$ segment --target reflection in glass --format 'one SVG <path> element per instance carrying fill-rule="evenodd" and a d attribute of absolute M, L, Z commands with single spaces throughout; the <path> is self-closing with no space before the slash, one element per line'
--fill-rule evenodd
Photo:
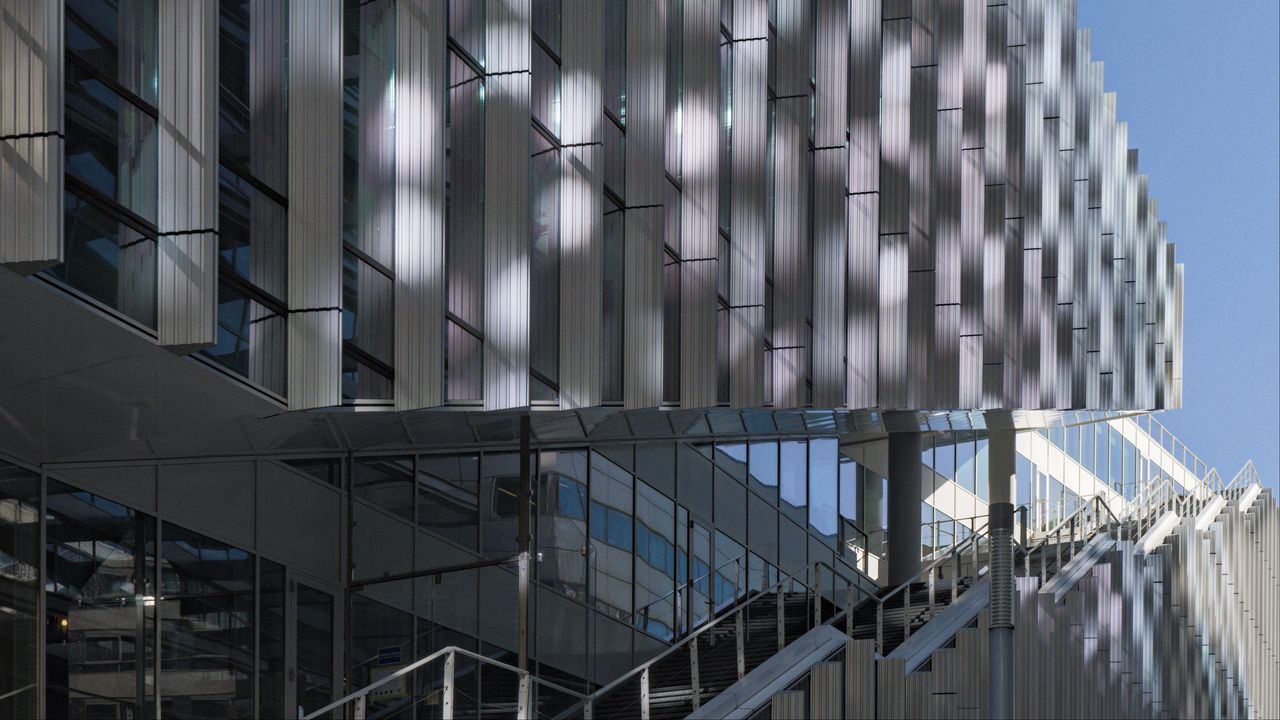
<path fill-rule="evenodd" d="M 414 619 L 412 613 L 412 579 L 379 584 L 351 594 L 351 646 L 350 650 L 351 680 L 353 687 L 363 687 L 394 673 L 415 659 L 414 636 Z M 411 677 L 403 676 L 384 685 L 380 691 L 372 694 L 367 709 L 369 717 L 394 718 L 412 718 L 411 696 L 412 690 Z"/>
<path fill-rule="evenodd" d="M 71 718 L 99 714 L 112 717 L 143 717 L 154 688 L 154 635 L 155 601 L 154 520 L 107 499 L 51 481 L 48 485 L 46 524 L 46 617 L 45 716 Z"/>
<path fill-rule="evenodd" d="M 160 698 L 163 718 L 246 718 L 254 716 L 254 650 L 253 623 L 255 566 L 251 554 L 165 522 L 162 530 L 160 619 L 161 643 Z"/>
<path fill-rule="evenodd" d="M 287 320 L 285 315 L 258 302 L 233 282 L 222 281 L 218 287 L 217 333 L 215 344 L 201 352 L 207 357 L 258 385 L 281 395 L 285 393 L 285 373 Z"/>
<path fill-rule="evenodd" d="M 360 458 L 351 464 L 352 492 L 356 496 L 412 522 L 414 516 L 413 483 L 413 457 L 392 457 L 390 458 Z"/>
<path fill-rule="evenodd" d="M 286 642 L 285 638 L 286 600 L 285 570 L 282 565 L 260 558 L 259 587 L 258 645 L 259 718 L 286 717 L 291 715 L 285 695 L 286 679 Z"/>
<path fill-rule="evenodd" d="M 65 166 L 68 175 L 81 181 L 101 195 L 104 200 L 114 201 L 149 222 L 155 222 L 157 197 L 157 158 L 156 121 L 152 116 L 119 95 L 79 65 L 70 62 L 66 67 L 65 119 L 66 127 Z"/>
<path fill-rule="evenodd" d="M 783 512 L 795 521 L 802 524 L 806 523 L 807 481 L 807 468 L 806 445 L 805 441 L 782 441 L 780 445 L 780 462 L 779 466 L 780 490 Z"/>
<path fill-rule="evenodd" d="M 535 128 L 530 131 L 531 154 L 530 163 L 530 236 L 532 240 L 530 259 L 530 291 L 531 307 L 540 309 L 530 317 L 530 367 L 535 373 L 530 389 L 530 400 L 556 400 L 557 392 L 540 378 L 556 384 L 559 380 L 559 298 L 560 292 L 559 255 L 559 190 L 560 152 Z"/>
<path fill-rule="evenodd" d="M 719 610 L 731 603 L 745 592 L 747 569 L 747 559 L 743 546 L 735 542 L 722 532 L 717 531 L 715 535 L 715 569 L 713 574 L 715 607 Z"/>
<path fill-rule="evenodd" d="M 598 453 L 592 452 L 590 456 L 591 466 L 589 524 L 591 543 L 589 553 L 591 572 L 591 594 L 594 606 L 608 615 L 629 623 L 632 610 L 632 476 Z"/>
<path fill-rule="evenodd" d="M 838 441 L 832 438 L 818 438 L 809 441 L 809 461 L 810 473 L 809 477 L 808 518 L 810 531 L 818 535 L 830 545 L 835 545 L 837 530 L 838 490 Z"/>
<path fill-rule="evenodd" d="M 287 221 L 285 209 L 269 196 L 261 192 L 249 182 L 224 166 L 219 171 L 219 259 L 222 270 L 236 274 L 278 300 L 284 299 L 286 286 Z"/>
<path fill-rule="evenodd" d="M 537 532 L 537 578 L 541 583 L 581 602 L 587 602 L 587 578 L 584 552 L 588 547 L 587 534 L 587 454 L 583 451 L 542 452 L 540 463 Z"/>
<path fill-rule="evenodd" d="M 749 486 L 754 492 L 776 504 L 778 495 L 778 447 L 776 441 L 751 442 L 749 461 Z"/>
<path fill-rule="evenodd" d="M 145 102 L 156 104 L 156 26 L 158 15 L 155 0 L 67 0 L 65 4 L 65 35 L 66 49 L 94 71 L 119 84 Z"/>
<path fill-rule="evenodd" d="M 669 640 L 675 633 L 674 621 L 676 608 L 674 580 L 676 573 L 675 505 L 671 500 L 641 481 L 636 483 L 635 565 L 636 569 L 636 627 L 664 640 Z"/>
<path fill-rule="evenodd" d="M 93 298 L 149 327 L 155 327 L 155 242 L 133 226 L 114 220 L 96 205 L 67 191 L 64 195 L 64 263 L 49 269 L 50 274 Z"/>
<path fill-rule="evenodd" d="M 0 668 L 5 668 L 0 676 L 0 717 L 34 717 L 36 701 L 37 613 L 40 548 L 39 476 L 0 461 Z"/>
<path fill-rule="evenodd" d="M 417 471 L 417 509 L 419 526 L 471 550 L 478 550 L 478 484 L 479 458 L 475 455 L 458 455 L 454 456 L 419 456 Z"/>
<path fill-rule="evenodd" d="M 295 707 L 301 706 L 311 711 L 328 704 L 333 698 L 333 625 L 334 617 L 333 596 L 299 583 L 296 587 L 296 652 L 297 678 Z"/>

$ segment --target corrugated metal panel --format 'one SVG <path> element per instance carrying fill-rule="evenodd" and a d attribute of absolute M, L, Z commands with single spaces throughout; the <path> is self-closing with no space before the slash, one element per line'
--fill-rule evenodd
<path fill-rule="evenodd" d="M 666 104 L 667 13 L 673 11 L 664 0 L 654 4 L 647 0 L 627 0 L 627 114 L 625 172 L 629 208 L 625 212 L 624 348 L 627 361 L 624 367 L 624 405 L 629 408 L 654 407 L 661 403 L 664 372 L 663 280 L 664 205 L 667 201 L 664 168 L 667 123 Z"/>
<path fill-rule="evenodd" d="M 486 0 L 486 40 L 484 261 L 485 293 L 484 332 L 484 408 L 490 410 L 526 406 L 529 401 L 530 310 L 529 305 L 530 277 L 528 230 L 529 220 L 529 153 L 531 36 L 529 0 Z"/>
<path fill-rule="evenodd" d="M 62 223 L 63 209 L 63 3 L 40 0 L 6 0 L 0 25 L 0 132 L 0 222 L 0 263 L 19 273 L 31 273 L 59 263 L 63 260 Z"/>
<path fill-rule="evenodd" d="M 341 280 L 342 174 L 335 169 L 342 167 L 342 3 L 338 0 L 289 0 L 288 123 L 289 132 L 288 281 L 289 328 L 288 335 L 288 397 L 291 410 L 336 405 L 340 400 L 341 342 L 340 312 Z"/>
<path fill-rule="evenodd" d="M 717 306 L 719 187 L 718 139 L 719 135 L 719 0 L 685 0 L 683 4 L 683 88 L 681 157 L 682 171 L 680 336 L 681 340 L 681 405 L 687 408 L 715 406 L 717 398 L 717 366 L 718 310 Z"/>
<path fill-rule="evenodd" d="M 561 54 L 561 140 L 565 147 L 561 152 L 560 269 L 560 402 L 563 409 L 600 405 L 603 396 L 602 341 L 603 233 L 603 113 L 604 33 L 602 4 L 588 0 L 567 0 L 562 7 L 563 24 Z"/>
<path fill-rule="evenodd" d="M 821 0 L 814 5 L 815 33 L 814 143 L 812 318 L 812 399 L 814 407 L 840 407 L 846 402 L 846 301 L 848 225 L 846 196 L 850 161 L 846 137 L 851 118 L 848 105 L 850 34 L 849 3 L 838 0 Z"/>
<path fill-rule="evenodd" d="M 848 259 L 846 295 L 846 348 L 848 368 L 846 405 L 852 409 L 878 406 L 880 346 L 880 299 L 881 295 L 879 218 L 878 213 L 880 204 L 877 192 L 850 194 L 848 198 Z"/>
<path fill-rule="evenodd" d="M 766 0 L 734 0 L 733 34 L 731 74 L 732 120 L 731 167 L 721 171 L 731 173 L 732 191 L 729 272 L 729 322 L 730 404 L 735 407 L 756 407 L 763 403 L 764 368 L 765 239 L 767 235 L 765 205 L 769 163 L 767 135 L 768 7 Z"/>
<path fill-rule="evenodd" d="M 447 16 L 444 7 L 430 0 L 396 0 L 395 172 L 395 404 L 401 410 L 443 405 L 444 401 L 443 371 L 445 299 L 445 105 L 447 96 L 446 43 Z"/>
<path fill-rule="evenodd" d="M 161 189 L 157 210 L 157 330 L 159 342 L 177 352 L 192 352 L 212 345 L 216 338 L 217 285 L 218 165 L 218 7 L 210 3 L 163 3 L 159 6 L 158 101 L 158 182 Z"/>
<path fill-rule="evenodd" d="M 774 178 L 775 186 L 773 261 L 773 405 L 778 408 L 795 407 L 805 403 L 805 384 L 809 359 L 808 309 L 812 295 L 813 266 L 809 217 L 809 123 L 810 111 L 809 60 L 812 44 L 809 5 L 805 3 L 789 3 L 778 7 L 777 30 L 777 58 Z"/>

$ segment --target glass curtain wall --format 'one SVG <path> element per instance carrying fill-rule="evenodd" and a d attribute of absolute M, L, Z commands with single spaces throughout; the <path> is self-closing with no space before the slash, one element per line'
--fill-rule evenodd
<path fill-rule="evenodd" d="M 219 5 L 219 267 L 217 333 L 214 346 L 202 351 L 202 355 L 254 384 L 281 396 L 286 393 L 287 311 L 287 120 L 286 95 L 287 3 L 283 0 L 223 0 Z"/>
<path fill-rule="evenodd" d="M 65 131 L 64 262 L 46 272 L 85 296 L 146 328 L 155 328 L 155 256 L 157 188 L 156 0 L 68 0 L 65 4 Z"/>
<path fill-rule="evenodd" d="M 0 463 L 0 667 L 8 669 L 0 675 L 0 716 L 14 718 L 35 717 L 37 700 L 36 669 L 39 586 L 41 514 L 39 475 Z"/>
<path fill-rule="evenodd" d="M 560 177 L 561 170 L 560 113 L 560 0 L 544 0 L 533 4 L 530 153 L 529 177 L 530 199 L 530 306 L 540 310 L 530 317 L 530 379 L 529 392 L 531 401 L 554 402 L 558 400 L 560 263 L 559 243 Z"/>

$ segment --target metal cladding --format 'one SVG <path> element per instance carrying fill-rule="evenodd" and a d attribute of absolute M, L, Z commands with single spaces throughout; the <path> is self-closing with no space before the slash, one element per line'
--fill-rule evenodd
<path fill-rule="evenodd" d="M 14 0 L 5 2 L 0 23 L 0 199 L 0 264 L 25 274 L 62 262 L 63 151 L 64 129 L 62 96 L 63 76 L 63 3 L 38 0 Z"/>
<path fill-rule="evenodd" d="M 288 7 L 288 284 L 267 290 L 288 299 L 288 359 L 254 359 L 250 384 L 287 372 L 287 404 L 296 410 L 343 403 L 344 312 L 389 319 L 379 341 L 395 348 L 383 374 L 394 389 L 369 401 L 404 410 L 455 403 L 492 410 L 540 404 L 569 409 L 621 402 L 625 406 L 899 409 L 1156 410 L 1180 406 L 1183 275 L 1098 63 L 1091 58 L 1089 32 L 1075 28 L 1075 0 L 820 0 L 771 4 L 763 0 L 619 0 L 531 5 L 529 0 L 479 0 L 444 10 L 425 0 L 396 2 L 394 67 L 366 68 L 360 118 L 360 187 L 373 198 L 358 230 L 370 246 L 391 247 L 395 293 L 343 308 L 344 3 L 334 0 L 290 0 Z M 187 351 L 214 341 L 217 271 L 216 13 L 175 10 L 162 3 L 161 114 L 158 329 L 159 343 Z M 0 96 L 0 263 L 23 273 L 41 270 L 62 258 L 62 19 L 58 3 L 7 3 Z M 531 127 L 543 106 L 555 108 L 558 128 L 543 133 L 558 154 L 559 172 L 530 175 Z M 555 192 L 552 251 L 535 250 L 529 218 Z M 555 307 L 537 307 L 530 298 L 545 295 L 544 257 L 554 258 Z M 284 230 L 255 222 L 253 233 L 277 236 Z M 271 344 L 251 339 L 250 355 Z"/>

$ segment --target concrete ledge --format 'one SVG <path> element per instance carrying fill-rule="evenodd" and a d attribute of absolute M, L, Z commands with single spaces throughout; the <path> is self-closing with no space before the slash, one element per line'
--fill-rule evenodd
<path fill-rule="evenodd" d="M 829 625 L 823 625 L 810 631 L 784 648 L 725 690 L 690 714 L 687 718 L 721 718 L 737 720 L 748 718 L 813 667 L 844 646 L 848 636 Z"/>
<path fill-rule="evenodd" d="M 1245 491 L 1239 501 L 1238 508 L 1238 512 L 1245 512 L 1256 500 L 1262 489 L 1260 484 L 1255 483 Z"/>
<path fill-rule="evenodd" d="M 1137 543 L 1136 550 L 1137 554 L 1145 555 L 1149 554 L 1164 541 L 1180 522 L 1180 518 L 1178 514 L 1170 510 L 1163 514 Z"/>
<path fill-rule="evenodd" d="M 988 577 L 983 577 L 957 599 L 955 603 L 947 607 L 888 655 L 888 659 L 905 659 L 905 672 L 913 672 L 933 655 L 936 650 L 953 638 L 990 604 L 990 583 Z"/>
<path fill-rule="evenodd" d="M 1196 531 L 1202 531 L 1208 528 L 1214 521 L 1226 505 L 1226 500 L 1220 495 L 1215 495 L 1207 504 L 1196 517 L 1194 527 Z"/>
<path fill-rule="evenodd" d="M 1052 601 L 1055 605 L 1062 602 L 1066 595 L 1093 567 L 1108 552 L 1115 546 L 1115 542 L 1107 533 L 1100 533 L 1091 540 L 1080 553 L 1076 555 L 1053 576 L 1038 593 L 1042 602 Z"/>

